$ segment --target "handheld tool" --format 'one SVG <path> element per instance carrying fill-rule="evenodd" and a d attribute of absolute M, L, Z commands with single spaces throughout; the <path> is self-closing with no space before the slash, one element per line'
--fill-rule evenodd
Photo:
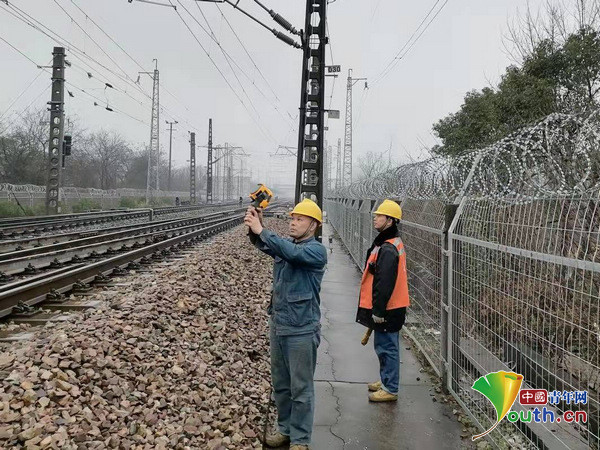
<path fill-rule="evenodd" d="M 363 337 L 361 341 L 361 343 L 364 347 L 368 342 L 369 340 L 373 330 L 370 328 L 368 328 Z"/>
<path fill-rule="evenodd" d="M 273 192 L 267 187 L 263 184 L 258 184 L 259 188 L 248 196 L 252 199 L 251 205 L 256 208 L 265 209 L 270 202 L 273 196 Z"/>

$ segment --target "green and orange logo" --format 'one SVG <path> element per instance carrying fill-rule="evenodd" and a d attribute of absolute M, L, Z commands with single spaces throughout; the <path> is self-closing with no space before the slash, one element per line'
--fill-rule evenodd
<path fill-rule="evenodd" d="M 483 433 L 472 437 L 472 441 L 478 439 L 490 433 L 510 411 L 519 393 L 524 376 L 513 372 L 499 371 L 483 376 L 476 380 L 471 388 L 479 392 L 487 398 L 492 404 L 496 410 L 497 416 L 497 421 L 492 427 Z"/>

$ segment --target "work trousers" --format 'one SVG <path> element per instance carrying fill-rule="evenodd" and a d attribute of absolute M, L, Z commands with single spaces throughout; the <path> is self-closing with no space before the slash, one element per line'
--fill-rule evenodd
<path fill-rule="evenodd" d="M 383 332 L 375 331 L 374 344 L 375 351 L 378 357 L 380 366 L 380 378 L 383 390 L 391 394 L 397 395 L 399 384 L 400 367 L 399 332 Z"/>
<path fill-rule="evenodd" d="M 318 331 L 308 334 L 285 336 L 277 336 L 271 323 L 270 330 L 271 374 L 273 386 L 274 397 L 278 413 L 278 430 L 283 434 L 289 436 L 292 444 L 310 444 L 313 425 L 315 396 L 314 391 L 314 375 L 317 357 L 317 349 L 320 342 L 320 335 Z"/>

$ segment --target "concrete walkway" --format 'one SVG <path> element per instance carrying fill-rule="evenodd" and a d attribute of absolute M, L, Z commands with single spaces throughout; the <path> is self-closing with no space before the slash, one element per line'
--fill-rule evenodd
<path fill-rule="evenodd" d="M 397 403 L 373 404 L 368 401 L 367 383 L 378 380 L 379 366 L 373 347 L 373 335 L 367 347 L 360 344 L 365 328 L 355 322 L 360 280 L 360 273 L 339 240 L 333 239 L 333 253 L 329 253 L 328 268 L 323 281 L 321 294 L 322 304 L 322 338 L 319 350 L 316 374 L 316 409 L 312 450 L 343 450 L 450 449 L 461 448 L 461 426 L 452 416 L 452 408 L 440 402 L 432 401 L 433 388 L 426 373 L 420 373 L 421 366 L 409 349 L 405 348 L 409 345 L 401 340 L 401 364 L 400 397 Z M 333 228 L 325 225 L 323 242 L 328 246 L 328 237 Z"/>

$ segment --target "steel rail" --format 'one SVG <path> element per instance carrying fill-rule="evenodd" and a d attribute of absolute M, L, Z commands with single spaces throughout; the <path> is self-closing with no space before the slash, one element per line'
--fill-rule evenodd
<path fill-rule="evenodd" d="M 153 210 L 156 214 L 167 213 L 170 211 L 184 211 L 208 208 L 222 206 L 230 206 L 238 202 L 220 202 L 219 203 L 182 206 L 170 206 L 153 208 L 149 207 L 133 208 L 115 209 L 96 211 L 91 211 L 79 213 L 74 213 L 54 215 L 48 215 L 24 217 L 0 218 L 0 229 L 5 225 L 22 224 L 26 224 L 36 222 L 44 222 L 42 221 L 53 222 L 67 219 L 86 218 L 91 218 L 105 215 L 109 216 L 113 214 L 143 212 L 148 213 L 149 210 Z"/>
<path fill-rule="evenodd" d="M 0 218 L 0 228 L 4 226 L 8 226 L 16 224 L 26 224 L 35 222 L 50 221 L 54 221 L 71 218 L 78 218 L 91 217 L 105 215 L 112 213 L 125 212 L 134 212 L 134 209 L 113 209 L 115 210 L 93 211 L 79 213 L 52 215 L 44 215 L 25 217 L 20 217 Z M 147 211 L 148 207 L 143 209 Z"/>
<path fill-rule="evenodd" d="M 5 286 L 6 290 L 0 293 L 0 318 L 11 314 L 12 308 L 22 302 L 30 306 L 35 305 L 45 300 L 47 295 L 51 292 L 64 293 L 69 291 L 76 283 L 88 283 L 94 280 L 98 275 L 109 275 L 113 270 L 125 268 L 129 264 L 139 260 L 150 254 L 171 248 L 187 242 L 200 240 L 241 223 L 242 217 L 236 217 L 189 232 L 118 255 L 96 262 L 60 273 L 53 272 L 28 283 L 19 282 Z"/>
<path fill-rule="evenodd" d="M 170 235 L 178 234 L 214 223 L 219 223 L 226 218 L 221 217 L 210 220 L 203 220 L 190 224 L 176 224 L 172 224 L 165 229 L 157 230 L 152 226 L 147 226 L 125 232 L 115 233 L 120 236 L 109 235 L 107 240 L 102 236 L 82 239 L 75 242 L 75 247 L 56 249 L 51 246 L 16 252 L 22 254 L 14 258 L 14 253 L 0 255 L 0 271 L 7 275 L 14 275 L 26 272 L 27 268 L 42 269 L 87 258 L 96 258 L 116 252 L 127 250 L 128 246 L 149 244 Z M 233 214 L 235 217 L 242 218 L 242 214 L 238 212 Z M 57 248 L 70 243 L 56 244 Z M 32 253 L 28 255 L 22 255 L 24 253 Z M 0 291 L 5 290 L 1 286 Z"/>
<path fill-rule="evenodd" d="M 47 236 L 42 236 L 0 241 L 0 254 L 48 245 L 61 243 L 92 236 L 96 236 L 100 234 L 135 228 L 139 226 L 144 222 L 137 222 L 132 224 L 103 228 L 99 228 L 91 230 L 84 230 Z M 158 221 L 153 221 L 152 224 L 161 225 L 178 219 L 165 219 Z"/>
<path fill-rule="evenodd" d="M 149 217 L 150 211 L 141 212 L 137 211 L 132 213 L 122 213 L 92 217 L 88 217 L 65 219 L 50 221 L 29 222 L 12 224 L 6 226 L 0 227 L 0 238 L 4 238 L 12 236 L 23 236 L 31 234 L 38 234 L 51 231 L 95 224 L 115 221 L 120 220 L 127 220 L 144 217 Z"/>
<path fill-rule="evenodd" d="M 127 211 L 118 211 L 106 212 L 93 216 L 84 215 L 83 217 L 65 215 L 64 218 L 44 219 L 33 218 L 29 220 L 24 220 L 20 222 L 9 223 L 4 226 L 0 225 L 0 237 L 43 233 L 57 229 L 73 228 L 79 226 L 92 225 L 97 223 L 110 222 L 118 220 L 129 220 L 144 217 L 149 217 L 151 221 L 153 216 L 157 216 L 175 213 L 207 209 L 208 208 L 218 208 L 233 205 L 230 203 L 226 204 L 206 205 L 193 206 L 158 208 L 157 209 L 147 208 L 143 210 Z"/>
<path fill-rule="evenodd" d="M 141 224 L 139 223 L 121 226 L 48 237 L 42 237 L 34 239 L 24 239 L 16 241 L 12 241 L 0 242 L 0 261 L 25 256 L 38 254 L 53 250 L 57 250 L 75 247 L 85 242 L 100 242 L 109 238 L 122 236 L 146 229 L 167 229 L 180 224 L 199 222 L 232 213 L 239 212 L 239 208 L 235 209 L 216 212 L 196 217 L 190 217 L 175 219 L 168 219 L 161 221 Z M 38 245 L 28 248 L 18 248 L 33 242 Z M 50 242 L 42 246 L 43 241 Z M 9 251 L 4 250 L 10 247 Z"/>

